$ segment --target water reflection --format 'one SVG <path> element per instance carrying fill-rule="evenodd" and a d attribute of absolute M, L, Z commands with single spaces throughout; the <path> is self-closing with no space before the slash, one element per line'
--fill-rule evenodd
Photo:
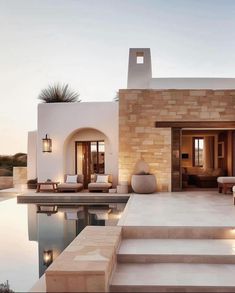
<path fill-rule="evenodd" d="M 27 205 L 17 205 L 16 198 L 6 200 L 6 199 L 0 203 L 0 275 L 0 284 L 8 280 L 11 288 L 15 291 L 20 292 L 27 292 L 33 284 L 37 281 L 39 272 L 38 271 L 38 246 L 36 242 L 29 241 L 28 236 L 28 226 Z"/>
<path fill-rule="evenodd" d="M 39 270 L 39 276 L 43 275 L 44 272 L 48 265 L 45 262 L 45 253 L 51 250 L 53 260 L 64 250 L 79 233 L 83 230 L 86 225 L 92 225 L 105 226 L 116 225 L 124 208 L 125 205 L 121 204 L 109 204 L 111 205 L 93 206 L 66 206 L 28 205 L 29 239 L 38 242 Z"/>
<path fill-rule="evenodd" d="M 57 213 L 51 213 L 42 206 L 32 205 L 17 205 L 16 199 L 10 199 L 0 203 L 0 229 L 1 233 L 0 250 L 0 284 L 8 280 L 12 289 L 18 292 L 24 292 L 29 290 L 32 286 L 44 272 L 47 267 L 44 256 L 46 251 L 52 251 L 53 261 L 83 229 L 87 225 L 116 225 L 125 206 L 124 204 L 109 204 L 102 206 L 57 206 Z"/>

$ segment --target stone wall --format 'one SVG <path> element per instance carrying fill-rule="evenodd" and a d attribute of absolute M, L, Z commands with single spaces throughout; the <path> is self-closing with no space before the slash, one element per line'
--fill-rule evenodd
<path fill-rule="evenodd" d="M 117 262 L 116 257 L 117 251 L 120 245 L 122 228 L 117 226 L 111 227 L 106 226 L 102 227 L 94 226 L 87 226 L 53 262 L 45 272 L 46 292 L 109 292 L 109 286 L 112 274 Z"/>
<path fill-rule="evenodd" d="M 150 166 L 150 172 L 156 175 L 159 191 L 171 191 L 171 128 L 155 128 L 155 121 L 235 121 L 235 90 L 139 90 L 129 90 L 119 90 L 119 180 L 130 180 L 131 174 L 133 174 L 134 167 L 137 161 L 141 159 L 145 160 Z"/>
<path fill-rule="evenodd" d="M 14 187 L 16 187 L 20 185 L 26 185 L 27 181 L 27 167 L 13 167 L 13 181 Z"/>
<path fill-rule="evenodd" d="M 12 188 L 13 186 L 13 177 L 11 176 L 0 176 L 0 190 L 3 189 Z"/>

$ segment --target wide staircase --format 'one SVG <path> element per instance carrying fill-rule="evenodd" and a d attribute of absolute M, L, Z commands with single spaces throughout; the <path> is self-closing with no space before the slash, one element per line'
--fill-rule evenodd
<path fill-rule="evenodd" d="M 235 292 L 235 230 L 231 227 L 123 227 L 123 237 L 120 248 L 117 255 L 117 265 L 112 277 L 110 287 L 110 292 Z"/>

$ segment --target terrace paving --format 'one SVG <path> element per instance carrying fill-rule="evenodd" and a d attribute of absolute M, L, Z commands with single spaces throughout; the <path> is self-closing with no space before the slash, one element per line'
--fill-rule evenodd
<path fill-rule="evenodd" d="M 189 191 L 191 192 L 162 193 L 147 195 L 132 195 L 120 220 L 119 224 L 122 228 L 124 238 L 117 254 L 117 263 L 110 287 L 110 292 L 235 292 L 235 281 L 234 277 L 235 269 L 235 209 L 232 196 L 219 194 L 215 191 Z"/>
<path fill-rule="evenodd" d="M 178 227 L 229 227 L 235 227 L 235 207 L 233 204 L 233 198 L 231 194 L 224 195 L 220 194 L 216 191 L 187 191 L 183 192 L 159 193 L 146 195 L 144 194 L 133 194 L 126 207 L 125 212 L 119 222 L 119 226 L 127 227 L 131 226 L 136 227 Z"/>

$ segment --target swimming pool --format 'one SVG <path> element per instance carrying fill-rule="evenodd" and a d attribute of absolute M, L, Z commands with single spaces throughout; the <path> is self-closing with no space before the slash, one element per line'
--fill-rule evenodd
<path fill-rule="evenodd" d="M 45 252 L 49 250 L 53 253 L 54 260 L 80 232 L 86 226 L 88 217 L 90 225 L 116 225 L 116 224 L 125 205 L 112 204 L 101 207 L 94 206 L 90 206 L 84 209 L 84 206 L 58 206 L 55 214 L 47 211 L 39 213 L 38 206 L 33 204 L 23 205 L 17 204 L 16 198 L 10 198 L 0 202 L 0 279 L 0 283 L 4 283 L 8 279 L 11 289 L 17 292 L 24 292 L 28 291 L 44 272 L 47 267 L 45 264 Z"/>
<path fill-rule="evenodd" d="M 15 291 L 25 292 L 30 289 L 37 280 L 39 275 L 38 260 L 38 246 L 37 242 L 29 241 L 28 234 L 28 226 L 27 205 L 17 205 L 16 198 L 13 198 L 0 202 L 0 268 L 0 283 L 2 283 L 9 279 L 10 288 Z"/>

